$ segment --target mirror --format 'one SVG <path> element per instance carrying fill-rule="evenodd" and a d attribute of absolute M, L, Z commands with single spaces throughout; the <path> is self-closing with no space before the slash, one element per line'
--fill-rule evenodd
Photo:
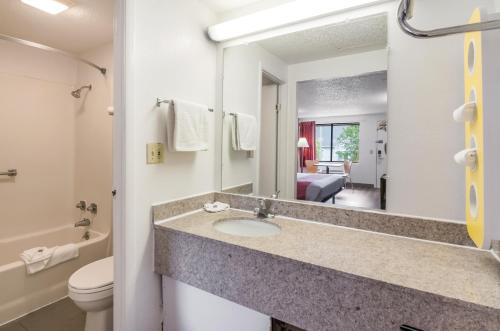
<path fill-rule="evenodd" d="M 224 52 L 224 75 L 222 161 L 222 190 L 226 192 L 312 201 L 364 208 L 377 209 L 382 207 L 380 178 L 386 173 L 387 141 L 387 15 L 378 15 L 345 23 L 316 28 L 276 37 L 245 45 L 226 48 Z M 336 70 L 336 61 L 351 61 L 351 68 L 342 72 Z M 286 97 L 295 95 L 296 105 L 286 105 Z M 370 60 L 373 65 L 364 68 L 356 63 Z M 287 115 L 294 114 L 292 129 L 289 125 Z M 297 146 L 290 146 L 289 141 L 294 141 Z M 297 160 L 287 167 L 286 162 Z"/>
<path fill-rule="evenodd" d="M 396 22 L 396 6 L 388 5 L 379 10 L 342 13 L 342 19 L 325 19 L 310 26 L 267 33 L 266 37 L 247 38 L 240 43 L 223 44 L 222 108 L 224 112 L 221 137 L 221 191 L 241 194 L 307 201 L 325 204 L 463 221 L 465 217 L 465 194 L 464 169 L 453 162 L 453 154 L 463 149 L 464 139 L 463 126 L 453 122 L 452 111 L 463 103 L 464 48 L 463 35 L 424 41 L 404 35 Z M 462 8 L 464 17 L 470 14 L 469 8 Z"/>

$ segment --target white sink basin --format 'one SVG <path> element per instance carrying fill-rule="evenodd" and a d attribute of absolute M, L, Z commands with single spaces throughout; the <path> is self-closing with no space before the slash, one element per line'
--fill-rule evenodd
<path fill-rule="evenodd" d="M 253 218 L 229 218 L 227 219 L 223 219 L 216 221 L 213 225 L 216 230 L 223 233 L 237 236 L 252 237 L 260 237 L 277 235 L 281 232 L 281 228 L 277 225 L 267 221 Z"/>

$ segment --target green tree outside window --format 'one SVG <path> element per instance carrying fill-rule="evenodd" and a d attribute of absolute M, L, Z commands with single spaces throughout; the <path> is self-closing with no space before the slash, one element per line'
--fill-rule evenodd
<path fill-rule="evenodd" d="M 337 148 L 341 151 L 336 151 L 337 157 L 342 160 L 350 160 L 354 162 L 359 161 L 359 125 L 350 125 L 344 127 L 342 133 L 337 137 L 336 144 Z"/>

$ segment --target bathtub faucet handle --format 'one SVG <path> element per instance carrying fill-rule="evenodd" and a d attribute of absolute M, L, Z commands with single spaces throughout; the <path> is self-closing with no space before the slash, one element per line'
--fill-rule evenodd
<path fill-rule="evenodd" d="M 81 211 L 85 211 L 86 207 L 87 206 L 86 201 L 80 200 L 82 201 L 80 201 L 76 204 L 76 208 L 80 209 Z"/>
<path fill-rule="evenodd" d="M 87 207 L 87 211 L 88 211 L 95 215 L 96 213 L 97 215 L 97 209 L 98 211 L 97 205 L 96 203 L 92 203 Z"/>

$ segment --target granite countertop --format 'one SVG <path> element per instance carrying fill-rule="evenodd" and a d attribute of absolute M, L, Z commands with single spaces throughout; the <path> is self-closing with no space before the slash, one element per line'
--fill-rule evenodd
<path fill-rule="evenodd" d="M 408 238 L 283 217 L 277 217 L 271 221 L 281 226 L 282 232 L 276 236 L 262 237 L 243 237 L 224 234 L 215 230 L 212 225 L 216 220 L 235 217 L 253 217 L 252 213 L 231 209 L 224 212 L 213 214 L 200 210 L 157 222 L 154 229 L 161 231 L 177 231 L 234 245 L 342 272 L 350 275 L 367 278 L 382 282 L 439 295 L 500 310 L 500 264 L 489 251 L 466 247 Z"/>

